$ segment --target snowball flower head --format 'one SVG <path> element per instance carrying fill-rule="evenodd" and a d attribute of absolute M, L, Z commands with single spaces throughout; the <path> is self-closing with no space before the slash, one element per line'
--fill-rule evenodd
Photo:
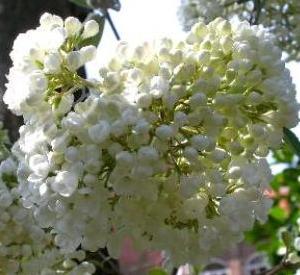
<path fill-rule="evenodd" d="M 257 2 L 253 0 L 249 1 L 216 0 L 205 1 L 207 0 L 181 0 L 181 4 L 178 9 L 178 17 L 182 24 L 184 30 L 188 31 L 199 20 L 207 23 L 220 16 L 230 19 L 238 17 L 243 20 L 256 24 L 260 23 L 271 31 L 276 37 L 275 41 L 287 54 L 286 56 L 287 60 L 299 60 L 300 58 L 299 52 L 300 42 L 300 15 L 299 11 L 300 5 L 298 0 L 281 1 L 279 0 L 272 0 L 264 2 Z"/>
<path fill-rule="evenodd" d="M 264 222 L 272 202 L 263 195 L 271 178 L 271 172 L 265 159 L 270 149 L 281 145 L 283 127 L 292 127 L 297 124 L 299 107 L 295 99 L 295 89 L 281 56 L 281 51 L 274 44 L 273 38 L 263 28 L 251 26 L 245 22 L 234 23 L 219 18 L 208 24 L 196 23 L 183 41 L 177 42 L 167 38 L 154 43 L 145 43 L 135 48 L 121 42 L 114 58 L 100 70 L 100 82 L 80 79 L 76 71 L 82 60 L 89 60 L 94 57 L 94 51 L 89 48 L 68 50 L 64 44 L 63 67 L 54 75 L 45 74 L 46 93 L 42 93 L 44 108 L 37 110 L 31 107 L 21 109 L 26 119 L 19 140 L 13 148 L 19 161 L 18 178 L 23 202 L 35 211 L 37 224 L 44 229 L 49 227 L 43 211 L 51 218 L 50 228 L 56 244 L 62 253 L 72 253 L 79 247 L 87 251 L 95 251 L 106 246 L 112 257 L 119 257 L 123 238 L 130 237 L 137 248 L 146 249 L 165 250 L 175 265 L 186 263 L 201 264 L 242 239 L 245 231 L 251 229 L 256 220 Z M 75 100 L 73 93 L 80 87 L 90 90 L 79 101 Z M 53 83 L 67 73 L 73 75 L 53 90 Z M 82 32 L 94 33 L 93 23 L 84 26 Z M 60 20 L 55 20 L 55 26 L 61 25 Z M 45 23 L 46 30 L 52 24 Z"/>

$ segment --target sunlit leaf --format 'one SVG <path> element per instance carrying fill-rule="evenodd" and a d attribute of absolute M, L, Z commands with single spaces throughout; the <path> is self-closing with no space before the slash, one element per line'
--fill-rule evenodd
<path fill-rule="evenodd" d="M 284 138 L 285 141 L 289 144 L 296 154 L 300 157 L 300 144 L 299 140 L 295 134 L 290 130 L 286 128 L 283 128 Z"/>
<path fill-rule="evenodd" d="M 168 273 L 164 270 L 161 268 L 154 268 L 150 270 L 148 274 L 149 275 L 168 275 Z"/>
<path fill-rule="evenodd" d="M 284 144 L 281 149 L 275 150 L 273 152 L 273 158 L 277 161 L 275 162 L 284 163 L 291 163 L 294 157 L 294 153 L 291 147 L 286 144 L 288 143 L 284 143 Z"/>
<path fill-rule="evenodd" d="M 288 215 L 282 208 L 278 207 L 275 207 L 271 208 L 271 209 L 269 213 L 270 216 L 276 220 L 281 221 L 285 221 L 288 216 Z"/>

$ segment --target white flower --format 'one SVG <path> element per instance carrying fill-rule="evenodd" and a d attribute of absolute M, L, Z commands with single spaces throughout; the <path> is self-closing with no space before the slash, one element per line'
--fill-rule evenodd
<path fill-rule="evenodd" d="M 202 151 L 206 149 L 207 147 L 208 149 L 209 144 L 209 140 L 206 136 L 200 135 L 196 135 L 191 138 L 191 143 L 194 148 L 199 151 Z"/>
<path fill-rule="evenodd" d="M 166 140 L 170 138 L 174 135 L 174 128 L 173 130 L 172 126 L 166 125 L 162 125 L 160 126 L 156 129 L 156 133 L 157 137 L 163 140 Z"/>
<path fill-rule="evenodd" d="M 0 207 L 5 208 L 9 207 L 12 203 L 13 202 L 13 198 L 10 193 L 6 190 L 0 190 Z"/>
<path fill-rule="evenodd" d="M 72 36 L 80 34 L 79 33 L 82 28 L 82 24 L 77 18 L 73 17 L 67 17 L 65 21 L 65 28 L 68 36 Z"/>
<path fill-rule="evenodd" d="M 65 157 L 66 161 L 72 162 L 76 162 L 74 161 L 78 160 L 79 156 L 79 152 L 77 148 L 73 146 L 71 146 L 67 148 L 65 152 Z"/>
<path fill-rule="evenodd" d="M 83 63 L 82 54 L 80 51 L 75 51 L 71 52 L 67 55 L 66 60 L 68 69 L 72 71 L 76 71 L 79 67 L 81 67 Z"/>
<path fill-rule="evenodd" d="M 28 116 L 32 110 L 44 112 L 47 108 L 58 105 L 59 98 L 57 92 L 63 84 L 61 82 L 71 78 L 71 73 L 67 70 L 75 71 L 85 63 L 91 61 L 95 56 L 95 49 L 91 46 L 84 47 L 79 51 L 74 50 L 79 47 L 81 23 L 76 18 L 68 18 L 65 22 L 58 16 L 46 13 L 40 19 L 40 26 L 35 29 L 19 35 L 15 40 L 11 54 L 13 65 L 8 77 L 7 89 L 4 96 L 4 101 L 15 114 Z M 59 74 L 62 70 L 66 77 L 59 78 L 54 81 L 50 74 Z M 52 108 L 52 112 L 60 112 L 59 108 Z M 77 79 L 76 86 L 81 86 Z M 78 35 L 77 39 L 74 41 L 74 35 Z M 72 90 L 74 93 L 77 89 Z M 23 87 L 22 92 L 20 87 Z"/>
<path fill-rule="evenodd" d="M 61 58 L 60 54 L 55 52 L 56 53 L 50 53 L 45 57 L 44 64 L 44 68 L 46 72 L 51 73 L 58 73 L 60 70 L 61 65 L 62 61 L 62 56 Z"/>
<path fill-rule="evenodd" d="M 134 161 L 134 159 L 133 155 L 128 152 L 124 151 L 120 152 L 116 155 L 116 160 L 118 164 L 118 165 L 123 166 L 127 168 L 131 167 Z"/>
<path fill-rule="evenodd" d="M 150 94 L 142 93 L 137 95 L 137 102 L 138 106 L 142 108 L 146 108 L 150 106 L 152 102 L 152 96 Z"/>
<path fill-rule="evenodd" d="M 36 90 L 39 91 L 43 91 L 47 88 L 48 82 L 47 84 L 47 79 L 44 74 L 38 71 L 36 71 L 29 75 L 29 85 L 30 89 Z"/>
<path fill-rule="evenodd" d="M 32 171 L 37 175 L 41 177 L 45 177 L 48 175 L 50 167 L 49 162 L 47 156 L 38 154 L 30 157 L 29 162 L 29 166 Z"/>
<path fill-rule="evenodd" d="M 56 27 L 62 27 L 63 25 L 63 20 L 59 16 L 50 14 L 51 13 L 45 13 L 41 16 L 40 21 L 41 28 L 42 27 L 48 29 L 52 29 Z"/>
<path fill-rule="evenodd" d="M 159 76 L 156 76 L 151 79 L 151 94 L 152 94 L 154 98 L 158 98 L 162 97 L 162 95 L 166 93 L 169 88 L 169 85 L 168 80 L 165 79 Z"/>
<path fill-rule="evenodd" d="M 180 180 L 180 193 L 181 193 L 183 197 L 188 198 L 192 197 L 199 189 L 202 184 L 203 186 L 204 181 L 203 177 L 200 176 L 202 175 L 193 175 L 191 176 L 182 176 Z M 196 199 L 195 201 L 197 201 Z"/>
<path fill-rule="evenodd" d="M 87 21 L 84 25 L 84 29 L 82 34 L 82 38 L 84 39 L 95 36 L 99 31 L 99 27 L 98 23 L 94 20 L 91 20 Z"/>
<path fill-rule="evenodd" d="M 15 161 L 11 158 L 6 158 L 8 159 L 3 160 L 0 165 L 0 173 L 3 174 L 11 174 L 15 173 L 16 169 L 17 169 L 17 165 Z"/>
<path fill-rule="evenodd" d="M 84 63 L 91 61 L 96 57 L 97 50 L 95 46 L 89 45 L 91 46 L 86 46 L 81 48 L 80 50 L 81 58 L 82 58 Z"/>
<path fill-rule="evenodd" d="M 300 237 L 296 237 L 298 238 L 295 238 L 294 242 L 294 246 L 296 250 L 300 251 Z"/>
<path fill-rule="evenodd" d="M 241 168 L 237 166 L 234 166 L 230 168 L 228 172 L 230 178 L 235 179 L 236 179 L 240 178 L 242 174 L 241 169 Z"/>
<path fill-rule="evenodd" d="M 78 185 L 78 179 L 77 174 L 66 171 L 60 171 L 56 176 L 51 186 L 53 190 L 54 191 L 58 193 L 62 196 L 67 197 L 71 196 L 75 191 Z"/>
<path fill-rule="evenodd" d="M 228 156 L 226 151 L 222 149 L 217 148 L 212 152 L 211 152 L 209 156 L 212 161 L 218 163 L 222 161 Z"/>
<path fill-rule="evenodd" d="M 258 23 L 271 30 L 272 33 L 276 39 L 276 43 L 288 54 L 288 59 L 293 60 L 299 60 L 300 56 L 298 51 L 299 45 L 299 24 L 300 20 L 298 14 L 294 14 L 294 9 L 298 4 L 297 0 L 292 0 L 285 3 L 278 0 L 271 0 L 264 4 L 264 8 L 259 17 L 259 21 Z M 249 5 L 242 2 L 233 2 L 229 0 L 213 0 L 209 1 L 203 0 L 181 0 L 181 4 L 178 9 L 178 16 L 184 30 L 195 30 L 193 26 L 196 22 L 201 21 L 208 23 L 217 18 L 221 17 L 229 19 L 237 17 L 243 20 L 253 21 L 254 15 L 254 10 L 252 5 Z M 232 44 L 232 41 L 225 36 L 230 30 L 230 24 L 224 24 L 219 25 L 217 28 L 224 36 L 221 45 L 222 45 L 225 52 L 229 52 Z M 241 51 L 239 51 L 244 57 L 251 56 L 251 51 L 247 51 L 246 47 L 242 47 Z M 289 22 L 295 22 L 291 27 L 289 23 L 282 23 L 283 17 Z M 262 53 L 268 51 L 266 46 L 259 49 Z M 266 62 L 272 62 L 272 59 L 268 58 L 261 58 Z M 202 34 L 205 28 L 197 28 L 198 32 Z M 278 51 L 273 51 L 273 55 L 277 57 Z M 290 38 L 295 43 L 288 43 Z M 241 28 L 241 32 L 245 31 Z"/>
<path fill-rule="evenodd" d="M 144 146 L 139 149 L 137 156 L 138 156 L 138 160 L 148 162 L 154 162 L 158 160 L 159 158 L 159 156 L 156 150 L 152 147 L 148 146 Z"/>
<path fill-rule="evenodd" d="M 93 142 L 97 143 L 101 143 L 103 142 L 109 137 L 110 133 L 110 125 L 105 121 L 100 121 L 99 123 L 95 125 L 88 129 L 88 131 L 89 135 Z"/>

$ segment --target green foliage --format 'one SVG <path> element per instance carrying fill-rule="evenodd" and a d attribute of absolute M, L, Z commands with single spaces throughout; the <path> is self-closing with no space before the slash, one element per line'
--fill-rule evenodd
<path fill-rule="evenodd" d="M 284 138 L 284 139 L 288 145 L 289 144 L 294 151 L 297 156 L 300 157 L 300 144 L 299 140 L 295 134 L 290 130 L 286 128 L 283 128 Z"/>
<path fill-rule="evenodd" d="M 269 216 L 273 218 L 278 221 L 283 222 L 287 219 L 288 215 L 283 209 L 278 206 L 276 206 L 272 208 L 271 209 L 269 213 Z"/>
<path fill-rule="evenodd" d="M 251 231 L 246 234 L 246 240 L 255 245 L 257 249 L 265 252 L 269 257 L 271 264 L 278 265 L 284 259 L 283 255 L 278 255 L 279 248 L 285 247 L 288 252 L 293 252 L 298 254 L 293 247 L 293 241 L 295 237 L 299 235 L 299 229 L 297 224 L 297 220 L 300 216 L 300 185 L 299 181 L 300 173 L 299 161 L 300 151 L 300 142 L 294 133 L 287 129 L 284 129 L 284 139 L 285 143 L 282 148 L 273 152 L 273 156 L 275 163 L 288 165 L 288 167 L 280 173 L 276 175 L 271 183 L 272 190 L 269 195 L 274 199 L 274 204 L 269 213 L 269 221 L 264 225 L 257 223 Z M 288 270 L 277 273 L 281 275 L 294 274 L 293 272 Z"/>
<path fill-rule="evenodd" d="M 92 8 L 88 5 L 87 0 L 68 0 L 71 2 L 77 5 L 78 6 L 85 8 L 90 8 L 88 9 Z"/>
<path fill-rule="evenodd" d="M 164 269 L 156 267 L 156 268 L 151 269 L 148 274 L 149 275 L 168 275 L 168 274 Z"/>
<path fill-rule="evenodd" d="M 272 156 L 277 163 L 284 163 L 291 164 L 294 159 L 295 155 L 293 149 L 293 148 L 286 143 L 284 143 L 282 147 L 283 148 L 277 149 L 279 150 L 274 150 Z"/>
<path fill-rule="evenodd" d="M 11 144 L 10 145 L 10 141 L 8 137 L 8 133 L 7 130 L 3 129 L 3 124 L 4 123 L 0 122 L 0 159 L 1 161 L 8 157 L 10 154 L 9 148 Z"/>
<path fill-rule="evenodd" d="M 300 168 L 288 168 L 281 173 L 275 176 L 271 184 L 274 194 L 274 204 L 269 213 L 269 219 L 267 223 L 262 225 L 258 223 L 254 226 L 253 230 L 246 234 L 246 239 L 253 244 L 260 250 L 265 251 L 269 256 L 272 263 L 277 264 L 280 262 L 281 258 L 277 253 L 280 247 L 284 246 L 284 241 L 279 234 L 284 230 L 288 230 L 295 226 L 297 220 L 300 214 L 299 206 L 300 200 L 300 185 L 297 178 L 300 176 Z"/>

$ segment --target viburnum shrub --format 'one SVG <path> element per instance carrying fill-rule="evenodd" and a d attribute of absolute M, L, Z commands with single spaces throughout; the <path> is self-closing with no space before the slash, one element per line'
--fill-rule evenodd
<path fill-rule="evenodd" d="M 299 61 L 300 57 L 300 0 L 288 0 L 284 1 L 280 0 L 212 0 L 181 0 L 181 4 L 178 11 L 179 18 L 185 30 L 190 30 L 193 24 L 201 20 L 207 23 L 220 16 L 227 18 L 231 18 L 237 16 L 241 19 L 255 24 L 260 23 L 270 30 L 276 37 L 276 42 L 288 55 L 287 59 Z"/>
<path fill-rule="evenodd" d="M 12 156 L 1 164 L 2 179 L 0 205 L 6 214 L 1 214 L 0 269 L 8 274 L 93 274 L 95 267 L 85 260 L 85 252 L 95 252 L 106 246 L 112 257 L 119 257 L 122 239 L 129 237 L 137 249 L 164 250 L 175 265 L 186 263 L 200 264 L 242 240 L 244 231 L 251 229 L 255 220 L 265 222 L 271 201 L 263 195 L 272 176 L 266 158 L 270 148 L 277 148 L 281 145 L 283 127 L 294 127 L 297 123 L 299 106 L 295 99 L 295 87 L 281 57 L 281 51 L 274 44 L 273 37 L 263 28 L 243 22 L 235 23 L 218 18 L 209 24 L 196 23 L 184 41 L 165 39 L 133 48 L 121 41 L 114 57 L 99 72 L 99 80 L 84 79 L 78 73 L 78 69 L 96 57 L 96 48 L 88 44 L 89 38 L 97 34 L 98 26 L 94 20 L 83 24 L 71 16 L 64 21 L 59 17 L 46 13 L 41 18 L 39 27 L 17 37 L 11 54 L 13 65 L 8 76 L 7 90 L 3 98 L 10 110 L 24 118 L 25 123 L 20 129 L 20 138 L 12 147 Z"/>

